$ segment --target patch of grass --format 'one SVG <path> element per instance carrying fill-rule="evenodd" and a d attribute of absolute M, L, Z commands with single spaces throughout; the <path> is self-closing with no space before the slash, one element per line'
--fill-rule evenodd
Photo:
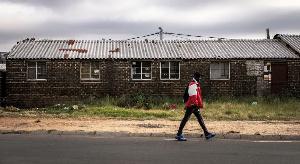
<path fill-rule="evenodd" d="M 129 119 L 136 119 L 140 120 L 155 119 L 182 120 L 184 113 L 184 107 L 185 105 L 180 97 L 162 97 L 146 96 L 141 93 L 130 96 L 113 97 L 107 96 L 99 100 L 91 98 L 87 100 L 73 104 L 57 104 L 49 108 L 29 109 L 24 109 L 10 108 L 8 109 L 0 108 L 0 117 L 31 117 L 62 118 L 106 118 Z M 204 119 L 215 120 L 293 120 L 300 120 L 300 101 L 296 98 L 286 98 L 274 96 L 260 97 L 249 96 L 247 97 L 223 97 L 216 99 L 207 99 L 204 103 L 204 108 L 200 110 L 204 118 Z M 175 105 L 175 112 L 170 108 Z M 193 116 L 189 119 L 196 120 Z"/>
<path fill-rule="evenodd" d="M 84 117 L 103 118 L 109 118 L 128 119 L 138 119 L 142 120 L 153 119 L 166 119 L 171 118 L 175 116 L 174 112 L 165 111 L 161 110 L 153 110 L 133 109 L 129 109 L 111 106 L 106 106 L 102 107 L 87 107 L 82 110 L 76 111 L 74 111 L 71 115 L 75 117 L 79 117 L 80 116 Z"/>
<path fill-rule="evenodd" d="M 210 119 L 219 120 L 300 120 L 300 101 L 295 98 L 285 99 L 281 99 L 277 97 L 270 98 L 240 97 L 241 98 L 226 99 L 226 101 L 223 99 L 207 103 L 203 112 L 203 116 Z"/>

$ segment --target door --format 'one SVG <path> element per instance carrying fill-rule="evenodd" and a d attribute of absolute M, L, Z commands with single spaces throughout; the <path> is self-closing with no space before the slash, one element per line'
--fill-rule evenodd
<path fill-rule="evenodd" d="M 271 92 L 274 93 L 279 93 L 284 91 L 287 86 L 287 67 L 287 63 L 272 63 L 271 68 L 272 75 L 271 78 Z"/>

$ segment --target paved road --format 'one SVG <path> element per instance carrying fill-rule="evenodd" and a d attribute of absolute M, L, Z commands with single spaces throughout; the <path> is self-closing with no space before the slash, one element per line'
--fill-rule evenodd
<path fill-rule="evenodd" d="M 215 139 L 209 140 L 193 138 L 186 142 L 181 142 L 165 138 L 159 138 L 111 137 L 102 138 L 96 137 L 74 136 L 38 135 L 28 135 L 8 134 L 6 135 L 0 135 L 0 164 L 12 164 L 16 163 L 20 164 L 51 163 L 57 164 L 61 163 L 65 164 L 70 163 L 74 164 L 78 163 L 82 164 L 87 163 L 116 163 L 120 164 L 131 163 L 153 163 L 157 164 L 166 163 L 174 164 L 178 163 L 182 164 L 187 163 L 191 164 L 194 163 L 218 163 L 227 164 L 256 163 L 254 164 L 267 163 L 274 164 L 279 163 L 298 164 L 300 160 L 300 141 L 260 141 L 227 140 Z"/>

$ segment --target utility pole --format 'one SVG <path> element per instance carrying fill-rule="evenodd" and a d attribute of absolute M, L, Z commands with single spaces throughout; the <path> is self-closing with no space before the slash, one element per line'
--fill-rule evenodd
<path fill-rule="evenodd" d="M 163 40 L 163 30 L 160 26 L 159 28 L 160 32 L 159 30 L 160 37 L 160 40 Z"/>

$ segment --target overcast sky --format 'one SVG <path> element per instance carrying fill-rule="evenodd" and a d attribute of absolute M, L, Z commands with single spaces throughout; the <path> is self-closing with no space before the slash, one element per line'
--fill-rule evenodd
<path fill-rule="evenodd" d="M 266 28 L 270 28 L 270 34 L 272 38 L 277 33 L 284 34 L 300 34 L 300 0 L 0 0 L 0 52 L 7 52 L 20 40 L 34 37 L 40 39 L 77 39 L 98 40 L 103 39 L 124 40 L 143 36 L 155 33 L 159 31 L 158 27 L 162 27 L 164 32 L 180 34 L 200 35 L 205 37 L 199 39 L 208 39 L 210 37 L 216 37 L 232 39 L 261 39 L 266 38 Z M 177 37 L 170 35 L 164 35 L 164 39 L 198 39 L 200 38 L 183 36 L 183 38 Z M 147 39 L 159 39 L 159 36 L 155 35 Z"/>

